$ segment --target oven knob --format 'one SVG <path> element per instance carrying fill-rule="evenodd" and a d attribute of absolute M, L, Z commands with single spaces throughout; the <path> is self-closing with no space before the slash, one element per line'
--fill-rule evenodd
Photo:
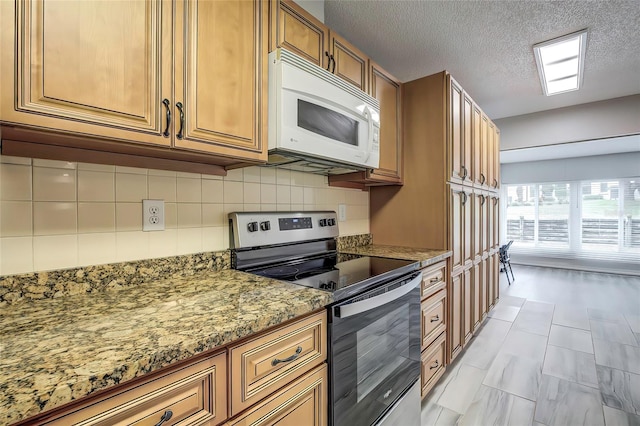
<path fill-rule="evenodd" d="M 267 231 L 271 229 L 270 226 L 270 221 L 265 221 L 260 223 L 260 229 L 263 231 Z"/>
<path fill-rule="evenodd" d="M 330 226 L 335 226 L 336 222 L 335 224 L 335 219 L 331 218 L 332 219 L 327 219 L 327 225 Z"/>
<path fill-rule="evenodd" d="M 320 227 L 328 226 L 327 225 L 327 219 L 320 219 L 319 222 Z"/>
<path fill-rule="evenodd" d="M 249 232 L 256 232 L 258 229 L 258 222 L 250 222 L 247 224 L 247 228 Z"/>

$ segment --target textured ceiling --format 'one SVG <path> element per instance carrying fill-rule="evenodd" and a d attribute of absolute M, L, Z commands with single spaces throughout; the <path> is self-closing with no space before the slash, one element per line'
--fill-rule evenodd
<path fill-rule="evenodd" d="M 640 1 L 419 1 L 325 0 L 325 23 L 354 44 L 403 82 L 409 81 L 447 69 L 493 119 L 501 118 L 640 93 Z M 583 29 L 589 30 L 582 88 L 578 91 L 547 97 L 543 95 L 532 49 L 533 44 Z"/>

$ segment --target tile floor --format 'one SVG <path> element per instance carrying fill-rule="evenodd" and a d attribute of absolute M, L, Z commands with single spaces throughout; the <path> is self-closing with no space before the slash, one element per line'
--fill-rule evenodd
<path fill-rule="evenodd" d="M 422 426 L 441 425 L 544 425 L 548 426 L 597 425 L 640 425 L 640 277 L 623 276 L 514 265 L 515 281 L 510 287 L 501 273 L 500 302 L 492 311 L 478 333 L 453 363 L 422 404 Z"/>

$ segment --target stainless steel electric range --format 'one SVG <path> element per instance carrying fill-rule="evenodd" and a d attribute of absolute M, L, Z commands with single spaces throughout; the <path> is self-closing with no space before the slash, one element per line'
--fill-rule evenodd
<path fill-rule="evenodd" d="M 229 214 L 233 268 L 262 276 L 283 280 L 333 293 L 334 303 L 328 307 L 329 335 L 329 423 L 334 426 L 406 425 L 420 425 L 420 292 L 421 275 L 418 262 L 375 257 L 341 254 L 336 249 L 338 222 L 334 211 L 314 211 L 310 212 L 241 212 Z"/>

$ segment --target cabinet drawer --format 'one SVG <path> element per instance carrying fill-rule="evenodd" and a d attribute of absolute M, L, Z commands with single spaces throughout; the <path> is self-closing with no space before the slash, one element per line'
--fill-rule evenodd
<path fill-rule="evenodd" d="M 170 420 L 165 423 L 175 425 L 198 424 L 204 423 L 213 425 L 223 422 L 227 417 L 226 352 L 185 367 L 171 373 L 122 391 L 114 395 L 90 402 L 69 413 L 46 424 L 61 425 L 79 424 L 86 425 L 156 425 L 171 412 Z"/>
<path fill-rule="evenodd" d="M 443 289 L 421 302 L 421 319 L 422 347 L 423 349 L 430 345 L 432 341 L 446 329 L 446 322 L 445 318 L 446 312 L 446 289 Z"/>
<path fill-rule="evenodd" d="M 424 299 L 440 289 L 445 287 L 446 267 L 446 262 L 441 262 L 426 268 L 423 272 L 423 276 L 421 290 L 421 298 Z"/>
<path fill-rule="evenodd" d="M 422 399 L 429 392 L 445 371 L 445 351 L 446 333 L 443 333 L 439 338 L 422 353 L 421 360 L 422 365 L 421 372 L 421 377 Z"/>
<path fill-rule="evenodd" d="M 323 364 L 322 366 L 302 377 L 250 409 L 240 417 L 228 422 L 226 426 L 256 426 L 261 425 L 296 426 L 323 426 L 327 424 L 328 410 L 327 399 L 328 395 L 327 370 L 327 365 Z"/>
<path fill-rule="evenodd" d="M 324 311 L 318 314 L 274 330 L 230 349 L 231 365 L 231 406 L 232 416 L 237 414 L 284 385 L 320 364 L 326 360 L 326 315 Z"/>

